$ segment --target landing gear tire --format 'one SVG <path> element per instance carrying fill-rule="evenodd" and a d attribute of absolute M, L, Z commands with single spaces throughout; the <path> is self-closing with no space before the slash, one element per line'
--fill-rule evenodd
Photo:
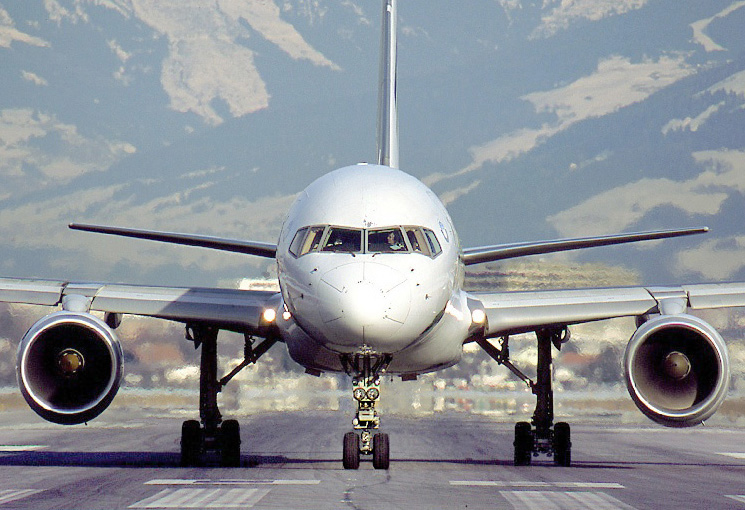
<path fill-rule="evenodd" d="M 526 422 L 518 422 L 515 426 L 514 455 L 514 466 L 527 466 L 531 465 L 533 449 L 533 437 L 530 423 Z"/>
<path fill-rule="evenodd" d="M 343 446 L 343 465 L 344 469 L 358 469 L 360 464 L 360 437 L 354 432 L 349 432 L 344 435 Z"/>
<path fill-rule="evenodd" d="M 241 443 L 239 423 L 235 420 L 226 420 L 221 424 L 220 431 L 221 465 L 225 467 L 240 467 L 240 447 Z"/>
<path fill-rule="evenodd" d="M 384 433 L 378 433 L 373 436 L 373 467 L 376 469 L 385 470 L 389 469 L 390 459 L 390 447 L 388 434 Z"/>
<path fill-rule="evenodd" d="M 188 420 L 182 424 L 181 447 L 181 466 L 197 466 L 200 461 L 202 446 L 202 431 L 199 422 L 195 420 Z"/>
<path fill-rule="evenodd" d="M 569 467 L 571 464 L 571 451 L 570 426 L 564 422 L 558 422 L 554 428 L 553 444 L 554 454 L 554 464 L 558 466 Z"/>

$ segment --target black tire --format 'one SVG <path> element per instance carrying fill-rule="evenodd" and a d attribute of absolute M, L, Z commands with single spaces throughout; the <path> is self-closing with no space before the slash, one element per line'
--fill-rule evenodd
<path fill-rule="evenodd" d="M 569 467 L 571 464 L 571 447 L 570 426 L 564 422 L 560 422 L 555 425 L 553 438 L 554 458 L 554 464 L 558 466 Z"/>
<path fill-rule="evenodd" d="M 390 461 L 390 444 L 388 434 L 384 433 L 378 433 L 373 436 L 373 468 L 378 469 L 385 470 L 389 469 Z"/>
<path fill-rule="evenodd" d="M 225 467 L 240 467 L 240 447 L 241 443 L 239 423 L 235 420 L 225 420 L 222 424 L 220 428 L 221 465 Z"/>
<path fill-rule="evenodd" d="M 195 420 L 189 420 L 182 423 L 181 444 L 181 466 L 196 466 L 199 464 L 202 450 L 202 431 L 199 422 Z"/>
<path fill-rule="evenodd" d="M 531 429 L 531 425 L 527 422 L 518 422 L 515 426 L 514 455 L 514 466 L 529 466 L 532 460 L 533 446 L 533 437 Z"/>
<path fill-rule="evenodd" d="M 343 465 L 344 469 L 358 469 L 360 464 L 360 437 L 354 432 L 349 432 L 345 434 L 343 442 Z"/>

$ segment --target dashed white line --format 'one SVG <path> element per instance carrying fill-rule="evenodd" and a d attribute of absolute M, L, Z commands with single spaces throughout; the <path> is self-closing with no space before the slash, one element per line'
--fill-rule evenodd
<path fill-rule="evenodd" d="M 160 509 L 168 509 L 177 508 L 181 509 L 194 508 L 218 508 L 222 509 L 237 508 L 250 508 L 261 500 L 270 491 L 266 489 L 224 489 L 191 488 L 187 489 L 165 489 L 150 497 L 129 506 L 129 508 Z"/>
<path fill-rule="evenodd" d="M 484 486 L 514 488 L 580 488 L 603 489 L 625 489 L 623 485 L 617 483 L 597 482 L 554 482 L 532 481 L 490 481 L 450 481 L 450 485 L 457 486 Z"/>
<path fill-rule="evenodd" d="M 726 497 L 732 499 L 741 503 L 745 503 L 745 495 L 726 495 Z"/>
<path fill-rule="evenodd" d="M 739 452 L 717 452 L 718 455 L 726 456 L 738 459 L 745 459 L 745 453 Z"/>
<path fill-rule="evenodd" d="M 24 489 L 22 490 L 0 490 L 0 504 L 8 503 L 14 501 L 42 492 L 41 490 Z"/>
<path fill-rule="evenodd" d="M 583 509 L 592 510 L 635 510 L 633 506 L 628 505 L 613 497 L 601 492 L 562 492 L 540 491 L 500 491 L 501 495 L 512 505 L 515 510 L 579 510 Z"/>
<path fill-rule="evenodd" d="M 49 446 L 43 445 L 0 445 L 0 453 L 9 453 L 29 451 L 36 451 L 44 449 Z"/>
<path fill-rule="evenodd" d="M 240 479 L 220 479 L 216 480 L 204 479 L 155 479 L 144 483 L 144 485 L 158 485 L 181 486 L 225 485 L 232 486 L 255 485 L 316 485 L 320 484 L 320 480 L 297 479 L 293 480 L 289 479 L 285 480 L 262 480 Z"/>

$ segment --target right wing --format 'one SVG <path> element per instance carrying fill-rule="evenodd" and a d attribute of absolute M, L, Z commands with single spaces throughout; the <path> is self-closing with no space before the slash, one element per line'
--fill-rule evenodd
<path fill-rule="evenodd" d="M 487 322 L 486 337 L 494 337 L 534 331 L 548 326 L 564 326 L 612 318 L 642 316 L 659 312 L 666 306 L 677 306 L 682 309 L 674 313 L 683 313 L 688 309 L 697 310 L 727 307 L 745 307 L 745 283 L 732 283 L 684 285 L 677 287 L 641 287 L 508 292 L 469 292 L 468 296 L 486 313 Z"/>
<path fill-rule="evenodd" d="M 208 288 L 182 288 L 93 283 L 80 283 L 59 281 L 0 278 L 0 302 L 32 304 L 52 306 L 60 305 L 88 309 L 75 311 L 94 311 L 155 317 L 186 323 L 205 323 L 219 328 L 252 333 L 259 332 L 266 324 L 262 317 L 265 310 L 270 308 L 276 311 L 280 303 L 279 292 L 268 291 Z"/>

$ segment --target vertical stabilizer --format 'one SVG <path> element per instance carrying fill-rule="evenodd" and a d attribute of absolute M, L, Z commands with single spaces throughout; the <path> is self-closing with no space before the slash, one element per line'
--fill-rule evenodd
<path fill-rule="evenodd" d="M 398 117 L 396 92 L 397 70 L 397 0 L 383 0 L 382 28 L 381 45 L 378 108 L 378 131 L 377 135 L 378 153 L 378 164 L 398 168 L 399 160 Z"/>

